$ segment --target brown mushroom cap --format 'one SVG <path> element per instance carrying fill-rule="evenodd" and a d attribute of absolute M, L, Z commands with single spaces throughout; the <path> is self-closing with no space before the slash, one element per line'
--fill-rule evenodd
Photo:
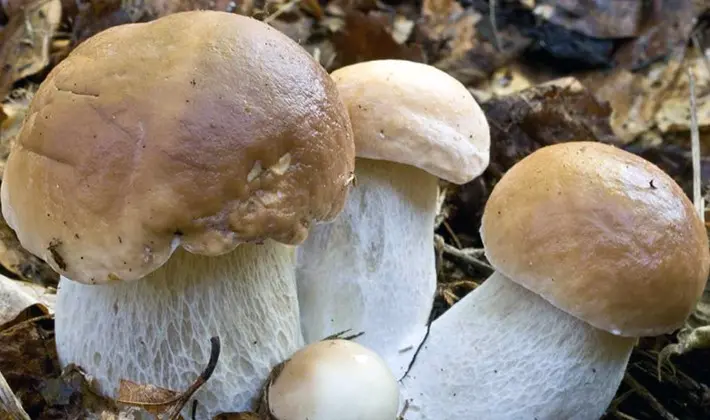
<path fill-rule="evenodd" d="M 430 65 L 403 60 L 374 60 L 347 66 L 334 71 L 331 75 L 349 112 L 355 137 L 356 151 L 358 157 L 396 162 L 417 167 L 450 182 L 460 184 L 470 181 L 483 172 L 489 164 L 490 135 L 488 123 L 482 110 L 465 86 L 448 74 Z"/>
<path fill-rule="evenodd" d="M 515 282 L 538 294 L 557 307 L 598 328 L 623 336 L 651 336 L 669 332 L 681 326 L 699 299 L 708 276 L 710 256 L 705 228 L 691 202 L 674 180 L 656 166 L 637 156 L 612 146 L 591 142 L 573 142 L 544 147 L 525 158 L 508 171 L 495 187 L 486 205 L 482 221 L 481 233 L 488 258 L 495 268 Z"/>
<path fill-rule="evenodd" d="M 304 241 L 311 222 L 332 220 L 343 207 L 354 165 L 354 142 L 346 110 L 329 75 L 304 49 L 281 33 L 256 20 L 235 14 L 207 11 L 177 13 L 151 22 L 112 27 L 85 41 L 51 72 L 37 92 L 7 164 L 2 186 L 2 212 L 26 249 L 41 257 L 62 275 L 85 284 L 139 279 L 162 265 L 178 245 L 197 254 L 218 255 L 234 249 L 239 243 L 272 239 L 289 245 Z"/>

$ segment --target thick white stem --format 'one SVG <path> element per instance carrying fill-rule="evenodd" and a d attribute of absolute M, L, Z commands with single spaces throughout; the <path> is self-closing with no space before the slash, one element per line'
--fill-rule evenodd
<path fill-rule="evenodd" d="M 178 249 L 165 265 L 145 278 L 134 282 L 100 286 L 84 285 L 62 278 L 58 293 L 56 311 L 56 343 L 61 364 L 76 363 L 97 379 L 104 393 L 115 397 L 121 379 L 183 391 L 193 382 L 205 367 L 210 355 L 210 337 L 216 335 L 221 339 L 221 353 L 214 375 L 193 397 L 199 401 L 198 419 L 211 419 L 216 413 L 248 410 L 273 366 L 287 358 L 303 344 L 300 330 L 296 290 L 293 248 L 267 240 L 263 245 L 240 245 L 234 252 L 218 257 L 199 256 Z"/>
<path fill-rule="evenodd" d="M 310 343 L 347 329 L 353 333 L 364 332 L 356 341 L 380 354 L 398 378 L 404 374 L 417 347 L 424 337 L 436 287 L 435 256 L 432 244 L 438 187 L 437 178 L 424 171 L 410 166 L 383 161 L 358 159 L 356 163 L 356 187 L 351 191 L 345 208 L 334 222 L 314 227 L 306 240 L 297 250 L 298 260 L 297 281 L 303 331 L 306 341 Z"/>
<path fill-rule="evenodd" d="M 495 272 L 490 278 L 432 323 L 431 331 L 403 384 L 402 391 L 409 404 L 405 420 L 504 419 L 533 419 L 546 420 L 563 419 L 586 420 L 599 419 L 610 404 L 622 378 L 636 339 L 617 336 L 598 329 L 556 308 L 538 296 Z"/>

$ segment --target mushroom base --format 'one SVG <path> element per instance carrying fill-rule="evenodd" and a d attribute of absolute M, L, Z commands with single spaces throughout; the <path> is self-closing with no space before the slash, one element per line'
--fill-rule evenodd
<path fill-rule="evenodd" d="M 304 344 L 300 330 L 296 289 L 293 248 L 269 240 L 262 245 L 243 244 L 230 253 L 217 257 L 208 257 L 191 254 L 179 247 L 165 265 L 139 281 L 109 285 L 86 285 L 61 278 L 56 307 L 56 344 L 61 365 L 75 363 L 95 378 L 104 394 L 113 397 L 117 395 L 120 379 L 162 387 L 182 392 L 190 386 L 206 366 L 210 353 L 210 337 L 217 335 L 221 341 L 221 353 L 214 374 L 192 398 L 199 400 L 197 419 L 210 419 L 220 412 L 246 411 L 250 409 L 272 367 L 287 358 Z"/>
<path fill-rule="evenodd" d="M 410 402 L 404 420 L 505 419 L 521 418 L 591 420 L 599 419 L 610 404 L 621 381 L 636 339 L 614 335 L 596 328 L 556 308 L 538 296 L 496 272 L 474 291 L 470 293 L 432 323 L 430 333 L 407 377 L 403 379 L 402 396 Z"/>
<path fill-rule="evenodd" d="M 398 379 L 404 374 L 416 349 L 425 335 L 436 288 L 435 253 L 433 247 L 434 220 L 437 210 L 438 178 L 412 166 L 389 162 L 358 158 L 356 162 L 356 186 L 351 190 L 344 209 L 333 222 L 313 227 L 308 238 L 297 250 L 298 260 L 297 277 L 302 326 L 306 342 L 311 343 L 348 329 L 351 334 L 365 332 L 356 341 L 380 354 Z"/>

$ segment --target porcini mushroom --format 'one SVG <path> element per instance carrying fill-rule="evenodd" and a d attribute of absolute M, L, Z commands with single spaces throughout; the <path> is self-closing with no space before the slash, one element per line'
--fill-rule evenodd
<path fill-rule="evenodd" d="M 488 166 L 490 137 L 485 116 L 476 101 L 462 84 L 442 71 L 424 64 L 400 60 L 376 60 L 356 64 L 336 70 L 331 75 L 349 112 L 356 143 L 356 182 L 343 211 L 332 223 L 314 227 L 309 237 L 298 249 L 298 290 L 304 336 L 307 342 L 313 342 L 345 330 L 365 333 L 356 340 L 381 355 L 398 377 L 404 373 L 417 347 L 425 335 L 436 287 L 435 256 L 433 245 L 434 221 L 437 211 L 438 187 L 439 178 L 454 183 L 464 183 L 478 176 Z"/>
<path fill-rule="evenodd" d="M 279 369 L 266 390 L 268 413 L 275 420 L 395 420 L 398 414 L 399 388 L 396 379 L 382 358 L 370 349 L 349 340 L 337 339 L 330 339 L 310 344 L 299 350 Z"/>
<path fill-rule="evenodd" d="M 403 383 L 403 395 L 410 401 L 406 420 L 478 418 L 597 419 L 603 415 L 619 386 L 637 337 L 668 333 L 681 326 L 694 307 L 706 282 L 710 260 L 707 234 L 692 204 L 679 186 L 659 168 L 637 156 L 609 145 L 591 142 L 573 142 L 544 147 L 523 159 L 507 172 L 493 190 L 483 213 L 481 232 L 487 257 L 497 272 L 432 323 L 430 334 Z"/>
<path fill-rule="evenodd" d="M 211 335 L 221 338 L 221 355 L 211 379 L 193 396 L 199 401 L 197 418 L 211 418 L 218 412 L 248 411 L 273 366 L 302 346 L 295 279 L 294 246 L 305 238 L 312 222 L 332 220 L 344 205 L 354 164 L 354 147 L 348 115 L 327 72 L 299 45 L 262 22 L 234 14 L 210 11 L 176 13 L 153 21 L 112 27 L 83 42 L 50 73 L 37 92 L 6 167 L 2 185 L 2 212 L 24 247 L 50 264 L 61 275 L 56 312 L 56 343 L 61 364 L 77 363 L 98 381 L 102 392 L 115 397 L 120 378 L 181 391 L 195 380 L 209 356 Z"/>

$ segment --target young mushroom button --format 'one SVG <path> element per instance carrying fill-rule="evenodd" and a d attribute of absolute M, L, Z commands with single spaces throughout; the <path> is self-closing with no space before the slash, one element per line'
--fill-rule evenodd
<path fill-rule="evenodd" d="M 348 329 L 354 333 L 365 332 L 356 340 L 382 355 L 397 377 L 403 375 L 425 333 L 436 289 L 435 255 L 432 245 L 440 179 L 454 183 L 466 183 L 482 173 L 488 165 L 490 140 L 488 125 L 481 108 L 463 85 L 442 71 L 424 64 L 399 60 L 377 60 L 343 67 L 331 75 L 348 110 L 353 128 L 356 148 L 355 185 L 349 196 L 344 210 L 334 222 L 315 227 L 308 238 L 298 249 L 298 290 L 304 336 L 309 343 Z"/>
<path fill-rule="evenodd" d="M 248 411 L 272 367 L 302 346 L 295 278 L 294 245 L 303 241 L 312 222 L 332 220 L 343 207 L 354 168 L 354 144 L 349 119 L 332 80 L 319 64 L 295 42 L 262 22 L 234 14 L 210 11 L 176 13 L 148 23 L 127 24 L 107 29 L 82 43 L 48 75 L 37 91 L 6 168 L 2 184 L 2 213 L 26 249 L 44 259 L 61 275 L 56 312 L 56 344 L 61 365 L 76 363 L 96 379 L 102 392 L 114 397 L 121 379 L 182 391 L 194 381 L 209 357 L 210 336 L 219 335 L 223 347 L 214 375 L 193 397 L 199 401 L 197 418 L 211 418 L 219 412 Z"/>
<path fill-rule="evenodd" d="M 375 352 L 355 342 L 339 339 L 330 339 L 310 344 L 297 352 L 285 362 L 268 386 L 265 399 L 269 414 L 276 420 L 395 420 L 398 414 L 399 390 L 396 379 L 385 363 Z"/>
<path fill-rule="evenodd" d="M 493 190 L 484 210 L 481 232 L 486 254 L 497 272 L 433 323 L 430 334 L 402 387 L 411 407 L 405 420 L 478 418 L 493 419 L 527 418 L 550 419 L 599 419 L 608 407 L 622 379 L 632 349 L 638 337 L 669 333 L 681 326 L 694 307 L 706 283 L 710 262 L 707 234 L 698 214 L 680 187 L 659 168 L 637 156 L 608 145 L 590 142 L 574 142 L 545 147 L 526 157 L 508 171 Z"/>

